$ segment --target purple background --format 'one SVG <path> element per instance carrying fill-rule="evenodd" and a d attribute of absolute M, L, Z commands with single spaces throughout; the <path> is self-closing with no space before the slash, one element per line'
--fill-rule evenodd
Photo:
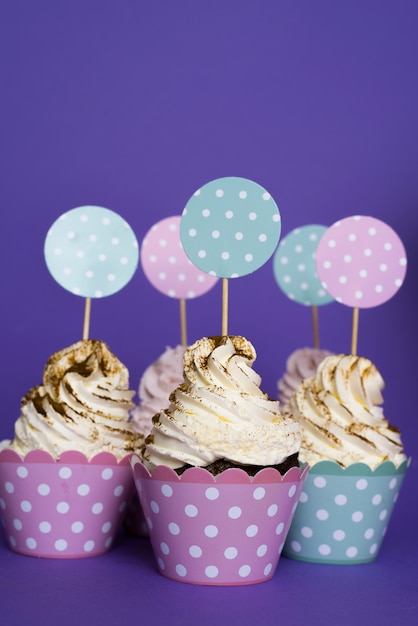
<path fill-rule="evenodd" d="M 125 216 L 140 241 L 153 223 L 180 212 L 193 192 L 207 181 L 224 176 L 246 176 L 270 190 L 282 214 L 282 236 L 305 223 L 329 224 L 353 214 L 367 214 L 386 221 L 403 239 L 409 262 L 405 284 L 391 301 L 375 309 L 361 310 L 358 352 L 374 361 L 385 379 L 385 413 L 402 431 L 407 452 L 417 458 L 418 427 L 413 405 L 416 382 L 417 325 L 418 71 L 418 4 L 413 0 L 220 1 L 90 0 L 69 2 L 16 0 L 0 6 L 1 136 L 0 140 L 2 241 L 0 252 L 2 279 L 2 398 L 0 438 L 11 437 L 21 398 L 40 378 L 49 354 L 81 339 L 84 301 L 66 292 L 50 277 L 42 255 L 46 230 L 61 213 L 84 204 L 98 204 Z M 124 620 L 158 624 L 298 623 L 414 624 L 418 621 L 416 468 L 411 465 L 380 556 L 374 564 L 346 568 L 303 564 L 282 559 L 272 582 L 248 588 L 200 588 L 167 581 L 156 573 L 147 541 L 122 537 L 112 553 L 101 558 L 70 562 L 37 560 L 9 553 L 0 533 L 0 606 L 4 624 L 43 623 L 120 623 Z M 255 368 L 263 377 L 263 389 L 273 396 L 290 351 L 313 343 L 310 310 L 288 300 L 275 284 L 271 262 L 249 277 L 230 281 L 229 332 L 249 337 L 259 353 Z M 92 304 L 91 337 L 103 339 L 130 369 L 132 387 L 136 389 L 142 372 L 166 347 L 180 342 L 179 303 L 155 291 L 140 268 L 125 290 Z M 218 284 L 212 292 L 188 304 L 188 342 L 221 331 L 221 290 Z M 335 303 L 320 309 L 321 346 L 334 351 L 350 351 L 351 310 Z"/>

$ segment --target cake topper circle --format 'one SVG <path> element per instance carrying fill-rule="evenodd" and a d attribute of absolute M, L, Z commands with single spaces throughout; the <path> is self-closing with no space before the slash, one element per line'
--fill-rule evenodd
<path fill-rule="evenodd" d="M 252 273 L 264 264 L 274 252 L 280 236 L 281 226 L 280 214 L 277 205 L 271 196 L 262 186 L 248 179 L 237 177 L 224 177 L 209 182 L 196 191 L 187 203 L 182 214 L 180 234 L 184 250 L 193 263 L 204 272 L 222 278 L 235 278 Z"/>
<path fill-rule="evenodd" d="M 323 287 L 318 277 L 315 260 L 318 243 L 328 228 L 321 225 L 305 225 L 292 231 L 281 240 L 273 258 L 273 270 L 276 281 L 281 290 L 292 300 L 306 306 L 321 306 L 332 302 L 333 298 Z"/>
<path fill-rule="evenodd" d="M 356 308 L 370 308 L 384 303 L 394 296 L 403 283 L 406 272 L 407 261 L 405 249 L 398 235 L 390 226 L 378 219 L 369 216 L 357 215 L 337 221 L 326 231 L 318 245 L 316 257 L 316 264 L 318 275 L 324 287 L 339 303 Z"/>
<path fill-rule="evenodd" d="M 128 223 L 118 214 L 108 209 L 98 206 L 82 206 L 64 213 L 53 223 L 46 236 L 44 247 L 45 261 L 52 276 L 60 285 L 73 294 L 87 298 L 100 298 L 114 294 L 125 286 L 131 279 L 137 268 L 139 256 L 139 246 L 135 235 Z"/>
<path fill-rule="evenodd" d="M 141 265 L 148 280 L 157 290 L 169 297 L 180 299 L 193 299 L 206 293 L 218 282 L 218 278 L 203 272 L 192 263 L 184 251 L 180 237 L 180 228 L 181 216 L 172 216 L 159 221 L 149 229 L 142 242 L 140 254 Z"/>

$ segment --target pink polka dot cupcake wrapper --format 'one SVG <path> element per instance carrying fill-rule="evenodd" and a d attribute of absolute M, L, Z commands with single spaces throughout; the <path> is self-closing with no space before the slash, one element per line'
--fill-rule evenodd
<path fill-rule="evenodd" d="M 373 471 L 367 466 L 361 463 L 354 464 L 345 469 L 334 462 L 326 461 L 319 462 L 312 467 L 299 497 L 299 503 L 290 528 L 283 551 L 284 556 L 303 561 L 334 564 L 358 564 L 373 561 L 377 557 L 410 460 L 407 460 L 397 469 L 392 462 L 384 462 Z"/>
<path fill-rule="evenodd" d="M 64 452 L 56 462 L 49 453 L 39 450 L 30 453 L 23 459 L 13 450 L 2 450 L 0 454 L 0 516 L 10 549 L 21 554 L 51 558 L 75 558 L 96 556 L 109 551 L 126 512 L 127 505 L 135 490 L 128 456 L 119 462 L 112 454 L 105 452 L 99 454 L 89 461 L 81 452 Z"/>
<path fill-rule="evenodd" d="M 293 468 L 283 477 L 275 469 L 265 468 L 252 478 L 241 469 L 229 469 L 215 477 L 202 468 L 190 468 L 180 477 L 170 468 L 163 466 L 156 467 L 151 476 L 138 457 L 133 456 L 131 460 L 136 486 L 147 524 L 158 569 L 161 574 L 173 580 L 200 585 L 249 585 L 269 580 L 275 572 L 288 530 L 308 468 Z"/>

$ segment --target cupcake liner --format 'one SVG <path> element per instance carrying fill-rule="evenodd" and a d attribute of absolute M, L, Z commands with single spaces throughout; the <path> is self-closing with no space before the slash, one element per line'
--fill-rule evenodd
<path fill-rule="evenodd" d="M 392 462 L 384 462 L 373 470 L 363 463 L 355 463 L 345 469 L 332 461 L 321 461 L 311 467 L 299 499 L 299 503 L 291 525 L 283 551 L 284 556 L 303 561 L 333 564 L 357 564 L 370 562 L 376 559 L 406 472 L 410 463 L 410 459 L 396 468 Z"/>
<path fill-rule="evenodd" d="M 137 493 L 134 493 L 132 500 L 129 502 L 126 515 L 123 524 L 125 529 L 128 533 L 136 536 L 147 537 L 149 536 L 148 528 L 144 514 Z"/>
<path fill-rule="evenodd" d="M 265 468 L 252 477 L 240 469 L 229 469 L 216 476 L 201 468 L 190 468 L 180 476 L 167 466 L 157 466 L 151 475 L 135 454 L 131 460 L 137 490 L 147 523 L 158 570 L 164 576 L 177 581 L 205 585 L 249 585 L 269 580 L 274 574 L 286 536 L 308 468 L 292 468 L 282 477 L 278 471 L 271 468 Z"/>
<path fill-rule="evenodd" d="M 130 454 L 118 462 L 113 453 L 101 452 L 89 461 L 84 454 L 74 451 L 64 452 L 57 461 L 49 453 L 39 450 L 32 451 L 23 459 L 13 450 L 6 449 L 0 452 L 0 518 L 4 527 L 8 544 L 11 550 L 26 555 L 50 558 L 78 558 L 95 556 L 108 552 L 112 545 L 135 489 L 129 462 Z"/>

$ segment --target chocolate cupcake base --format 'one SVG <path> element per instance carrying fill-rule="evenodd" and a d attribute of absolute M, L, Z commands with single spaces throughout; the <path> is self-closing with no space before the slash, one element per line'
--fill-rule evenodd
<path fill-rule="evenodd" d="M 205 469 L 215 476 L 228 469 L 234 468 L 244 470 L 249 476 L 253 476 L 266 467 L 270 467 L 277 470 L 282 475 L 286 474 L 287 471 L 293 467 L 299 467 L 298 457 L 298 453 L 294 454 L 289 456 L 286 460 L 279 464 L 275 465 L 260 466 L 258 465 L 243 465 L 237 464 L 225 459 L 220 459 L 209 465 L 202 468 Z M 184 471 L 194 466 L 187 464 L 175 470 L 178 475 L 182 475 Z"/>

